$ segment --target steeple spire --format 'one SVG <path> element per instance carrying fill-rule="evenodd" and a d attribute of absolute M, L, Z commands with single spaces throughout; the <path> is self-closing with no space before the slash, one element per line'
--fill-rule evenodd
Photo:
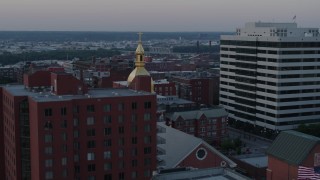
<path fill-rule="evenodd" d="M 128 87 L 130 87 L 133 89 L 137 90 L 141 90 L 149 92 L 154 92 L 153 81 L 150 75 L 146 69 L 145 70 L 144 54 L 144 50 L 142 44 L 142 32 L 140 32 L 136 34 L 140 35 L 139 36 L 138 44 L 137 48 L 135 52 L 136 57 L 135 62 L 135 68 L 130 74 L 127 80 L 128 83 Z"/>
<path fill-rule="evenodd" d="M 139 39 L 137 48 L 135 54 L 136 54 L 136 58 L 135 65 L 137 67 L 144 67 L 144 50 L 142 44 L 142 34 L 144 33 L 140 32 L 136 34 L 140 35 L 139 36 Z"/>
<path fill-rule="evenodd" d="M 142 43 L 142 39 L 141 41 L 143 33 L 141 32 L 140 32 L 136 34 L 140 35 L 139 36 L 139 41 L 137 42 Z"/>

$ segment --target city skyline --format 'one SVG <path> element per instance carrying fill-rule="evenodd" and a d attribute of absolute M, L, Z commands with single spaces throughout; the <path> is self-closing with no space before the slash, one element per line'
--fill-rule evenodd
<path fill-rule="evenodd" d="M 0 31 L 18 30 L 37 31 L 145 31 L 169 32 L 178 31 L 235 31 L 235 27 L 241 27 L 246 22 L 254 21 L 275 22 L 293 22 L 293 17 L 296 16 L 296 22 L 303 27 L 317 27 L 320 21 L 316 16 L 320 2 L 316 0 L 309 0 L 304 3 L 297 0 L 284 0 L 280 2 L 274 0 L 262 2 L 251 0 L 243 0 L 240 2 L 236 2 L 230 0 L 222 1 L 202 0 L 198 1 L 182 0 L 168 1 L 170 0 L 156 1 L 138 0 L 131 2 L 110 0 L 106 1 L 98 0 L 93 1 L 77 0 L 62 1 L 62 0 L 51 1 L 29 0 L 22 2 L 5 0 L 0 3 Z"/>

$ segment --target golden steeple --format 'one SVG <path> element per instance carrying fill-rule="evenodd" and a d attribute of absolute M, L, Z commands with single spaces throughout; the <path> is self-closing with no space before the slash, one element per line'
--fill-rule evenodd
<path fill-rule="evenodd" d="M 139 32 L 138 35 L 139 35 L 139 39 L 137 48 L 135 52 L 136 57 L 135 62 L 135 68 L 130 74 L 127 80 L 129 86 L 130 84 L 136 76 L 150 76 L 150 75 L 146 69 L 145 70 L 144 64 L 145 66 L 144 57 L 144 50 L 142 45 L 142 41 L 141 38 L 143 33 Z M 151 78 L 151 92 L 153 92 L 153 81 Z"/>

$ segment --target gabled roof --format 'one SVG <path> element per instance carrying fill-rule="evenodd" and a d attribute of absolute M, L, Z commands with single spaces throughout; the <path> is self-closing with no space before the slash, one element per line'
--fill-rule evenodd
<path fill-rule="evenodd" d="M 284 131 L 280 133 L 276 139 L 272 144 L 267 150 L 267 154 L 275 157 L 288 163 L 288 164 L 299 165 L 304 161 L 312 149 L 318 144 L 320 144 L 320 138 L 302 133 L 295 131 Z"/>
<path fill-rule="evenodd" d="M 223 116 L 227 116 L 228 113 L 226 112 L 224 108 L 219 107 L 219 108 L 208 109 L 204 109 L 191 111 L 177 112 L 172 113 L 174 114 L 170 114 L 166 117 L 169 117 L 172 121 L 176 121 L 179 117 L 181 117 L 185 120 L 198 119 L 200 119 L 201 116 L 204 115 L 208 118 L 215 118 Z"/>
<path fill-rule="evenodd" d="M 164 140 L 166 142 L 163 144 L 158 144 L 157 146 L 162 149 L 166 151 L 164 155 L 158 155 L 158 159 L 165 161 L 165 168 L 174 168 L 191 153 L 198 147 L 202 144 L 203 145 L 209 150 L 219 156 L 224 160 L 225 160 L 230 167 L 235 167 L 236 165 L 234 162 L 225 156 L 217 150 L 201 139 L 185 133 L 183 132 L 168 126 L 163 122 L 158 122 L 157 125 L 159 128 L 166 129 L 161 134 L 161 132 L 156 135 Z"/>

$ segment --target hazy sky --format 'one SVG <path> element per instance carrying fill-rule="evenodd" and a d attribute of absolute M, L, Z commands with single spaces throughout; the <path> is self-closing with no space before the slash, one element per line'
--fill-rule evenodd
<path fill-rule="evenodd" d="M 320 27 L 320 0 L 0 0 L 0 30 L 41 30 L 94 31 L 197 31 L 235 31 L 235 27 L 243 27 L 245 22 L 253 21 L 286 22 L 291 22 L 294 15 L 298 16 L 296 20 L 299 26 L 308 27 Z"/>

